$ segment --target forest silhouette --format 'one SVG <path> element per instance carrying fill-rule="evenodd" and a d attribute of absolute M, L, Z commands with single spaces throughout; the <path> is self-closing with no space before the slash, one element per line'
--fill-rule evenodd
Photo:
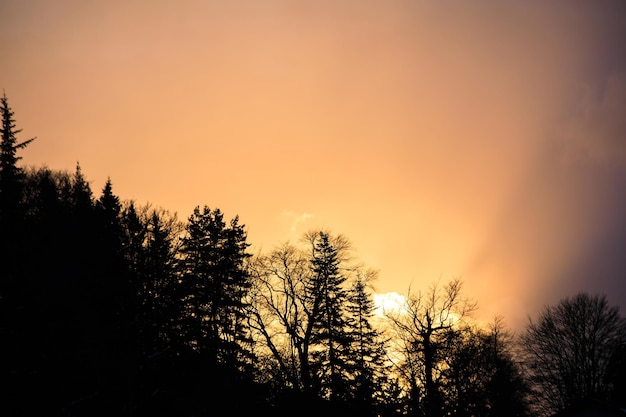
<path fill-rule="evenodd" d="M 119 198 L 109 178 L 95 196 L 79 162 L 71 172 L 21 165 L 19 151 L 37 142 L 19 140 L 13 113 L 5 94 L 2 99 L 2 136 L 0 160 L 0 336 L 2 346 L 1 373 L 4 384 L 0 416 L 200 416 L 269 414 L 275 416 L 550 416 L 586 401 L 615 413 L 626 405 L 626 320 L 600 295 L 578 294 L 544 310 L 518 338 L 498 316 L 489 326 L 480 326 L 471 318 L 477 304 L 465 297 L 461 280 L 437 281 L 427 288 L 407 291 L 406 306 L 377 316 L 371 290 L 378 274 L 361 263 L 346 237 L 328 230 L 310 230 L 297 242 L 286 242 L 263 253 L 251 254 L 245 226 L 236 214 L 230 219 L 219 208 L 199 204 L 184 221 L 166 209 Z"/>

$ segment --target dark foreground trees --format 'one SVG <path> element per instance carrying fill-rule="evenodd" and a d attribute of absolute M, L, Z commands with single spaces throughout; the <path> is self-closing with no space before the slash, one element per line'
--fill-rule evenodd
<path fill-rule="evenodd" d="M 464 326 L 448 333 L 445 347 L 448 351 L 445 356 L 441 379 L 441 386 L 444 393 L 444 407 L 448 415 L 463 416 L 501 416 L 518 417 L 529 416 L 528 387 L 517 359 L 513 336 L 505 328 L 501 318 L 496 318 L 489 328 L 484 329 L 474 326 Z"/>
<path fill-rule="evenodd" d="M 546 306 L 536 319 L 529 321 L 526 331 L 521 337 L 521 343 L 524 354 L 526 372 L 532 385 L 533 401 L 540 415 L 550 415 L 580 400 L 594 399 L 604 401 L 616 400 L 615 390 L 619 389 L 623 376 L 616 378 L 611 367 L 623 365 L 624 346 L 626 342 L 626 321 L 620 314 L 618 309 L 609 305 L 605 296 L 592 296 L 586 293 L 580 293 L 570 298 L 564 298 L 557 306 Z"/>
<path fill-rule="evenodd" d="M 259 369 L 265 382 L 272 386 L 278 406 L 297 409 L 299 404 L 306 409 L 298 412 L 327 413 L 333 409 L 341 409 L 343 415 L 391 415 L 395 408 L 389 395 L 393 380 L 386 372 L 389 365 L 385 358 L 384 341 L 372 324 L 373 308 L 370 292 L 375 273 L 353 262 L 349 243 L 345 237 L 322 231 L 313 231 L 304 235 L 300 245 L 285 243 L 266 254 L 257 256 L 252 268 L 255 277 L 250 309 L 251 325 L 257 340 L 257 350 L 260 358 Z"/>
<path fill-rule="evenodd" d="M 497 321 L 488 331 L 471 325 L 470 314 L 476 309 L 476 304 L 462 295 L 462 281 L 454 279 L 444 285 L 434 284 L 426 292 L 410 293 L 404 310 L 388 312 L 387 317 L 392 323 L 394 348 L 392 352 L 408 396 L 407 414 L 417 416 L 497 416 L 501 415 L 518 416 L 527 415 L 527 405 L 525 401 L 525 385 L 519 368 L 514 360 L 512 343 L 501 323 Z"/>
<path fill-rule="evenodd" d="M 464 416 L 498 374 L 509 379 L 508 368 L 482 364 L 506 356 L 505 344 L 480 333 L 463 333 L 457 325 L 461 283 L 446 288 L 445 298 L 429 297 L 411 305 L 425 327 L 418 327 L 417 339 L 405 339 L 411 348 L 397 356 L 388 348 L 391 335 L 375 324 L 372 282 L 377 274 L 357 262 L 345 237 L 315 230 L 305 235 L 301 245 L 286 244 L 254 257 L 247 253 L 246 231 L 237 218 L 227 221 L 220 209 L 197 208 L 184 223 L 164 211 L 119 200 L 109 179 L 95 197 L 78 164 L 74 173 L 37 169 L 26 170 L 23 195 L 24 239 L 16 248 L 22 255 L 14 285 L 2 287 L 0 335 L 3 341 L 2 372 L 9 384 L 7 400 L 0 403 L 1 415 L 35 415 L 84 416 L 104 415 L 143 416 L 214 415 L 217 410 L 233 416 L 267 412 L 273 415 L 378 416 L 421 415 L 429 382 L 442 413 Z M 394 362 L 417 377 L 406 384 Z M 428 349 L 430 374 L 424 372 L 424 346 Z M 407 407 L 409 396 L 419 403 L 418 407 Z M 480 378 L 481 386 L 471 384 Z"/>
<path fill-rule="evenodd" d="M 184 222 L 165 210 L 119 199 L 109 178 L 96 196 L 78 163 L 72 173 L 40 168 L 18 168 L 16 152 L 30 142 L 16 142 L 12 113 L 4 99 L 3 105 L 3 151 L 0 167 L 0 370 L 4 389 L 0 404 L 0 415 L 101 416 L 196 416 L 269 414 L 275 416 L 490 416 L 525 416 L 525 384 L 514 359 L 511 339 L 501 324 L 483 330 L 466 318 L 476 305 L 463 298 L 459 279 L 410 295 L 406 307 L 385 318 L 376 314 L 372 294 L 376 273 L 360 264 L 345 237 L 322 230 L 308 231 L 298 244 L 286 243 L 254 257 L 248 251 L 247 232 L 237 216 L 228 221 L 219 209 L 198 206 Z M 622 386 L 619 370 L 624 368 L 623 349 L 611 356 L 613 374 L 604 375 L 614 397 Z"/>
<path fill-rule="evenodd" d="M 443 415 L 443 394 L 441 390 L 441 360 L 444 356 L 443 345 L 447 334 L 457 328 L 460 321 L 475 308 L 474 304 L 462 298 L 460 280 L 454 280 L 441 287 L 435 284 L 425 293 L 409 294 L 405 310 L 389 312 L 386 317 L 394 324 L 396 348 L 403 358 L 399 366 L 410 393 L 409 408 L 414 415 L 423 414 L 433 416 Z"/>
<path fill-rule="evenodd" d="M 423 340 L 419 339 L 405 359 L 397 359 L 389 349 L 389 335 L 376 326 L 371 291 L 376 274 L 354 260 L 345 237 L 318 230 L 305 235 L 301 246 L 286 244 L 255 258 L 247 253 L 246 233 L 236 217 L 228 223 L 221 211 L 197 208 L 184 224 L 164 211 L 120 201 L 109 179 L 96 199 L 79 166 L 73 174 L 43 168 L 26 171 L 24 192 L 25 240 L 17 247 L 24 255 L 18 277 L 1 299 L 3 353 L 2 370 L 9 384 L 7 400 L 0 404 L 2 415 L 35 415 L 209 416 L 221 409 L 231 415 L 245 415 L 266 410 L 274 415 L 396 416 L 414 413 L 420 408 L 407 408 L 408 393 L 391 359 L 417 364 L 410 372 L 421 372 Z M 450 308 L 456 305 L 456 287 L 449 288 L 453 303 L 433 304 L 424 317 L 442 321 L 420 330 L 436 332 L 429 342 L 433 377 L 441 409 L 462 416 L 463 405 L 485 392 L 471 384 L 480 374 L 463 359 L 488 344 L 486 336 L 470 337 L 458 332 Z M 425 393 L 426 378 L 412 380 L 416 392 Z M 482 359 L 472 359 L 482 373 Z"/>
<path fill-rule="evenodd" d="M 7 94 L 3 94 L 2 98 L 0 98 L 0 116 L 2 119 L 0 147 L 0 226 L 7 227 L 16 222 L 23 213 L 20 206 L 22 202 L 22 195 L 25 177 L 23 168 L 18 165 L 18 161 L 22 158 L 17 155 L 17 151 L 24 148 L 36 138 L 32 138 L 21 142 L 16 138 L 21 129 L 16 129 L 16 123 L 13 117 L 14 113 L 8 103 Z"/>
<path fill-rule="evenodd" d="M 189 218 L 181 243 L 178 269 L 179 281 L 176 289 L 180 311 L 176 327 L 178 332 L 174 337 L 178 339 L 177 350 L 201 357 L 212 374 L 227 372 L 224 378 L 232 377 L 238 373 L 251 375 L 254 356 L 252 352 L 252 342 L 246 316 L 246 304 L 247 294 L 251 286 L 250 275 L 245 267 L 247 258 L 251 256 L 247 251 L 246 233 L 243 225 L 240 226 L 238 217 L 234 218 L 227 224 L 221 211 L 204 206 L 203 208 L 197 207 Z"/>
<path fill-rule="evenodd" d="M 25 216 L 26 212 L 23 199 L 26 180 L 24 169 L 17 164 L 21 158 L 18 154 L 18 150 L 23 149 L 35 139 L 33 138 L 20 142 L 17 136 L 22 130 L 17 129 L 13 111 L 9 105 L 7 97 L 4 93 L 0 101 L 0 115 L 1 119 L 0 140 L 0 237 L 0 263 L 2 270 L 0 277 L 0 298 L 4 295 L 19 278 L 21 263 L 24 259 L 24 255 L 19 250 L 24 237 L 21 233 L 25 225 Z"/>

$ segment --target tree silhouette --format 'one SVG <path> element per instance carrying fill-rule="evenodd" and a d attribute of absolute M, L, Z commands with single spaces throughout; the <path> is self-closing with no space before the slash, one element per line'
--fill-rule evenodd
<path fill-rule="evenodd" d="M 605 377 L 605 383 L 609 393 L 609 402 L 620 409 L 626 409 L 626 379 L 622 376 L 626 375 L 626 343 L 623 343 L 617 347 L 609 361 L 607 373 Z"/>
<path fill-rule="evenodd" d="M 445 344 L 445 355 L 442 359 L 445 364 L 441 372 L 441 387 L 444 394 L 445 411 L 448 415 L 465 416 L 528 416 L 528 408 L 526 400 L 527 389 L 519 367 L 514 360 L 512 338 L 504 328 L 501 319 L 496 318 L 490 329 L 484 329 L 469 325 L 446 331 Z"/>
<path fill-rule="evenodd" d="M 0 111 L 2 115 L 2 122 L 0 148 L 0 225 L 3 229 L 18 220 L 19 215 L 24 212 L 20 208 L 25 177 L 23 168 L 17 165 L 21 157 L 17 156 L 17 151 L 24 148 L 36 138 L 32 138 L 22 142 L 18 142 L 17 135 L 22 129 L 16 129 L 15 119 L 13 118 L 14 114 L 9 104 L 5 93 L 0 99 Z"/>
<path fill-rule="evenodd" d="M 350 356 L 351 366 L 350 373 L 352 402 L 352 408 L 358 410 L 360 416 L 387 414 L 386 407 L 398 401 L 397 397 L 389 398 L 387 390 L 396 383 L 391 375 L 391 363 L 387 360 L 385 342 L 381 334 L 372 324 L 375 307 L 369 288 L 371 281 L 377 277 L 376 271 L 365 271 L 365 273 L 359 273 L 353 283 L 348 293 L 348 301 L 346 309 L 347 319 L 346 328 L 351 340 Z"/>
<path fill-rule="evenodd" d="M 22 130 L 15 127 L 14 113 L 9 105 L 5 92 L 0 101 L 0 109 L 2 120 L 0 146 L 0 263 L 3 269 L 0 279 L 0 297 L 5 297 L 12 291 L 11 286 L 20 284 L 16 282 L 23 273 L 19 270 L 24 267 L 26 261 L 24 247 L 24 233 L 26 209 L 23 204 L 25 181 L 24 169 L 17 164 L 21 157 L 17 155 L 18 150 L 23 149 L 36 138 L 32 138 L 22 142 L 18 142 L 17 135 Z"/>
<path fill-rule="evenodd" d="M 383 340 L 370 323 L 374 303 L 366 287 L 376 274 L 355 262 L 350 253 L 350 244 L 345 237 L 322 231 L 311 231 L 303 235 L 299 246 L 286 242 L 267 253 L 257 255 L 252 266 L 254 277 L 254 289 L 251 295 L 251 321 L 257 340 L 257 354 L 260 358 L 259 371 L 263 382 L 271 385 L 274 393 L 273 403 L 294 413 L 297 407 L 312 415 L 331 411 L 329 407 L 340 410 L 345 415 L 395 415 L 400 391 L 393 378 L 387 376 Z M 333 304 L 329 314 L 342 314 L 338 319 L 329 321 L 325 308 Z M 330 344 L 334 349 L 334 370 L 331 365 Z M 328 327 L 332 333 L 329 343 Z"/>
<path fill-rule="evenodd" d="M 416 415 L 423 414 L 434 417 L 444 415 L 444 393 L 441 386 L 441 374 L 446 343 L 446 337 L 476 308 L 476 304 L 462 297 L 462 282 L 457 278 L 440 287 L 436 282 L 426 293 L 409 294 L 405 309 L 399 312 L 388 312 L 386 315 L 395 329 L 399 348 L 405 358 L 401 366 L 402 374 L 408 385 L 411 398 L 411 412 Z"/>
<path fill-rule="evenodd" d="M 513 334 L 505 329 L 502 316 L 496 316 L 490 327 L 486 332 L 484 342 L 488 344 L 487 353 L 491 359 L 488 363 L 488 367 L 491 371 L 490 378 L 487 383 L 485 389 L 491 415 L 496 416 L 504 415 L 520 417 L 530 415 L 529 394 L 529 387 L 518 359 L 518 348 Z"/>
<path fill-rule="evenodd" d="M 227 227 L 220 209 L 211 210 L 206 206 L 201 210 L 196 206 L 186 225 L 187 234 L 183 237 L 180 250 L 181 260 L 179 265 L 181 285 L 181 298 L 182 304 L 181 329 L 185 347 L 206 358 L 211 368 L 216 369 L 218 365 L 227 365 L 233 369 L 240 370 L 247 368 L 251 358 L 250 339 L 246 329 L 246 311 L 245 298 L 251 285 L 249 275 L 245 267 L 245 261 L 250 256 L 247 252 L 246 232 L 236 216 Z"/>
<path fill-rule="evenodd" d="M 266 254 L 255 256 L 251 270 L 254 276 L 250 310 L 250 324 L 257 335 L 257 352 L 266 358 L 259 367 L 265 383 L 271 384 L 278 398 L 287 392 L 302 394 L 308 389 L 308 349 L 312 324 L 312 313 L 305 308 L 305 303 L 307 288 L 306 284 L 310 276 L 309 261 L 306 253 L 290 243 L 285 243 Z"/>
<path fill-rule="evenodd" d="M 117 197 L 110 177 L 95 197 L 78 161 L 73 172 L 18 167 L 18 152 L 32 141 L 17 142 L 14 118 L 5 95 L 2 100 L 2 142 L 0 152 L 0 319 L 0 371 L 8 382 L 0 409 L 0 415 L 48 415 L 69 416 L 214 415 L 219 409 L 230 415 L 270 414 L 278 416 L 296 415 L 359 416 L 442 415 L 525 416 L 524 382 L 513 357 L 510 338 L 499 324 L 488 330 L 468 325 L 465 318 L 476 306 L 462 297 L 459 279 L 409 296 L 406 308 L 382 319 L 374 315 L 372 282 L 378 274 L 355 261 L 348 239 L 319 229 L 305 233 L 298 246 L 288 242 L 254 258 L 248 252 L 247 232 L 237 216 L 227 223 L 221 210 L 198 206 L 184 223 L 167 211 Z M 619 373 L 624 367 L 624 340 L 609 332 L 594 333 L 589 323 L 571 337 L 586 337 L 581 345 L 598 347 L 592 358 L 603 358 L 599 366 L 588 360 L 579 368 L 598 376 L 589 392 L 607 392 L 607 398 L 615 399 L 624 388 Z M 599 349 L 608 334 L 620 349 Z M 584 324 L 585 308 L 574 311 Z M 609 359 L 613 372 L 602 371 L 605 362 Z M 584 380 L 569 372 L 573 384 Z"/>
<path fill-rule="evenodd" d="M 102 190 L 101 196 L 96 203 L 96 208 L 104 229 L 109 233 L 111 238 L 119 238 L 121 234 L 120 213 L 121 215 L 121 205 L 119 197 L 113 193 L 112 182 L 110 178 L 108 178 Z M 119 242 L 112 242 L 109 244 L 117 246 Z"/>
<path fill-rule="evenodd" d="M 167 352 L 172 355 L 172 347 L 170 341 L 175 337 L 174 330 L 171 325 L 176 317 L 176 258 L 178 239 L 182 226 L 176 216 L 164 211 L 159 211 L 155 209 L 149 215 L 147 222 L 147 234 L 144 263 L 140 293 L 142 304 L 141 310 L 144 322 L 143 326 L 147 333 L 146 352 L 152 355 L 156 352 Z"/>
<path fill-rule="evenodd" d="M 349 390 L 347 378 L 349 371 L 349 352 L 351 341 L 350 336 L 346 333 L 347 329 L 346 307 L 347 303 L 347 289 L 343 286 L 347 278 L 340 270 L 340 260 L 338 256 L 338 249 L 330 241 L 329 234 L 320 231 L 317 236 L 312 237 L 312 249 L 311 266 L 312 278 L 310 282 L 310 294 L 316 294 L 310 305 L 318 303 L 319 313 L 315 321 L 311 341 L 314 346 L 311 362 L 315 376 L 314 382 L 321 397 L 336 401 L 341 399 L 345 400 Z"/>
<path fill-rule="evenodd" d="M 524 365 L 532 383 L 533 395 L 538 413 L 549 415 L 566 407 L 579 400 L 593 399 L 605 401 L 610 399 L 610 388 L 607 384 L 610 360 L 624 343 L 626 336 L 626 320 L 620 316 L 618 308 L 610 306 L 605 296 L 601 295 L 592 296 L 583 292 L 574 296 L 563 299 L 555 306 L 546 306 L 535 321 L 530 318 L 525 332 L 521 336 L 520 340 L 524 353 Z"/>

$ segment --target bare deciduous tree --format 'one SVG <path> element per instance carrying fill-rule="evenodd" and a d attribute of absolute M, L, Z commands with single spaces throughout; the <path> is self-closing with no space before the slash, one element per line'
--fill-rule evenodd
<path fill-rule="evenodd" d="M 316 231 L 304 234 L 299 246 L 287 242 L 268 253 L 257 255 L 250 266 L 254 279 L 253 290 L 250 295 L 249 322 L 257 342 L 256 353 L 264 358 L 263 374 L 275 385 L 276 391 L 289 390 L 312 397 L 343 400 L 348 394 L 343 391 L 351 389 L 345 367 L 347 367 L 351 337 L 348 331 L 347 315 L 348 293 L 353 278 L 364 272 L 363 267 L 352 259 L 350 243 L 343 235 L 331 235 L 324 232 Z"/>
<path fill-rule="evenodd" d="M 604 400 L 609 398 L 607 382 L 608 364 L 615 351 L 626 339 L 626 320 L 620 316 L 618 308 L 609 306 L 606 296 L 592 296 L 586 293 L 579 293 L 573 297 L 563 299 L 557 306 L 546 306 L 536 320 L 529 319 L 526 331 L 519 339 L 524 353 L 524 364 L 532 385 L 537 412 L 549 415 L 580 399 L 593 398 Z"/>
<path fill-rule="evenodd" d="M 304 302 L 309 271 L 307 257 L 300 249 L 290 243 L 286 243 L 267 254 L 255 257 L 252 269 L 254 276 L 254 285 L 251 299 L 250 324 L 255 330 L 261 346 L 266 348 L 265 356 L 272 359 L 267 362 L 277 369 L 273 376 L 286 387 L 299 391 L 304 390 L 306 383 L 303 379 L 303 373 L 308 374 L 307 366 L 309 327 L 313 324 L 305 307 Z"/>
<path fill-rule="evenodd" d="M 403 356 L 403 362 L 400 368 L 409 388 L 412 406 L 416 408 L 420 408 L 429 416 L 441 416 L 443 406 L 442 393 L 438 384 L 442 354 L 446 333 L 452 330 L 457 326 L 476 309 L 476 304 L 462 296 L 462 283 L 460 279 L 454 279 L 441 287 L 438 282 L 432 285 L 427 292 L 414 294 L 409 291 L 405 309 L 386 313 L 396 332 L 396 340 Z"/>

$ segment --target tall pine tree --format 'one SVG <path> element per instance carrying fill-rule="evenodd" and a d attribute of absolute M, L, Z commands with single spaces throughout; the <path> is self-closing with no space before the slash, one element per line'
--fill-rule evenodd
<path fill-rule="evenodd" d="M 15 222 L 20 214 L 20 206 L 25 177 L 24 170 L 16 164 L 22 158 L 17 155 L 17 151 L 24 148 L 36 138 L 32 138 L 22 142 L 18 142 L 17 135 L 22 130 L 15 127 L 14 113 L 8 104 L 8 100 L 5 93 L 0 100 L 0 111 L 2 115 L 1 141 L 0 144 L 0 219 L 2 226 L 8 226 L 9 223 Z"/>
<path fill-rule="evenodd" d="M 22 203 L 25 178 L 24 169 L 17 165 L 21 157 L 17 156 L 17 151 L 24 148 L 34 140 L 35 137 L 19 143 L 16 135 L 22 131 L 16 128 L 14 113 L 8 103 L 7 97 L 4 93 L 0 101 L 0 109 L 2 120 L 0 148 L 0 266 L 1 270 L 0 297 L 4 297 L 12 290 L 8 289 L 18 277 L 25 261 L 24 256 L 23 240 L 27 238 L 24 234 L 24 220 L 25 211 Z"/>
<path fill-rule="evenodd" d="M 386 358 L 385 343 L 380 333 L 372 324 L 374 316 L 375 304 L 368 290 L 369 281 L 373 278 L 372 272 L 368 270 L 369 273 L 357 275 L 350 289 L 347 308 L 348 318 L 348 331 L 352 340 L 351 353 L 351 378 L 353 382 L 351 386 L 353 408 L 359 411 L 358 415 L 380 415 L 382 411 L 389 402 L 397 400 L 397 398 L 390 399 L 385 396 L 386 389 L 395 382 L 390 376 L 391 372 L 391 365 Z"/>
<path fill-rule="evenodd" d="M 317 385 L 316 389 L 321 397 L 334 401 L 345 401 L 349 388 L 349 382 L 347 378 L 349 371 L 348 359 L 351 340 L 347 332 L 347 322 L 345 309 L 347 301 L 347 291 L 344 285 L 346 277 L 340 270 L 340 261 L 337 248 L 331 243 L 329 234 L 321 231 L 314 243 L 311 262 L 312 280 L 311 284 L 313 288 L 310 293 L 317 293 L 319 305 L 319 314 L 315 320 L 311 341 L 313 346 L 311 350 L 312 358 L 313 382 Z"/>

